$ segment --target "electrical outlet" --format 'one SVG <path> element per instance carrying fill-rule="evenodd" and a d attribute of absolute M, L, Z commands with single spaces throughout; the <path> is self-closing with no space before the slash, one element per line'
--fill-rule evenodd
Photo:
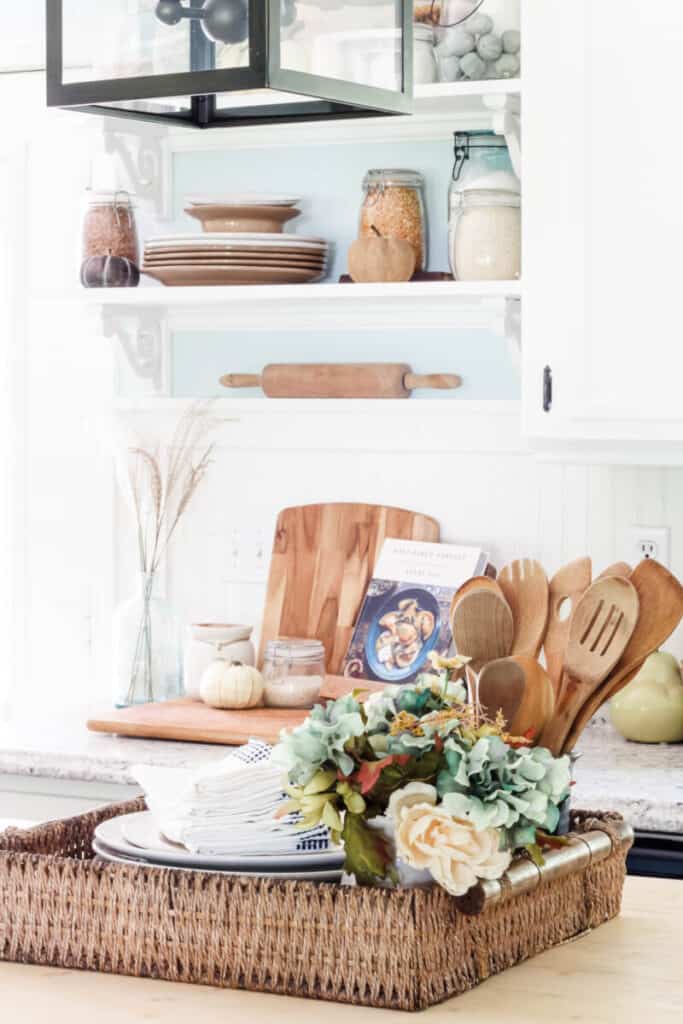
<path fill-rule="evenodd" d="M 269 560 L 269 552 L 266 545 L 264 532 L 261 527 L 241 524 L 232 527 L 228 536 L 225 556 L 221 564 L 223 582 L 229 583 L 260 583 L 266 579 Z"/>
<path fill-rule="evenodd" d="M 650 526 L 644 525 L 627 527 L 621 531 L 619 553 L 623 559 L 633 565 L 646 558 L 654 559 L 668 568 L 670 564 L 670 528 L 666 526 Z"/>

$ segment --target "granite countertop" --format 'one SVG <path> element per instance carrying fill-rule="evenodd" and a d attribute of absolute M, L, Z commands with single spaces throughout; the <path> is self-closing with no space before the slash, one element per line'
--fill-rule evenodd
<path fill-rule="evenodd" d="M 78 781 L 133 784 L 129 766 L 139 763 L 174 767 L 211 762 L 224 757 L 228 748 L 219 746 L 127 738 L 89 733 L 84 724 L 89 712 L 84 708 L 70 712 L 52 713 L 42 718 L 20 712 L 0 722 L 0 775 L 36 776 Z M 600 723 L 587 728 L 578 746 L 581 758 L 576 767 L 574 801 L 577 806 L 594 810 L 614 810 L 621 813 L 637 828 L 644 830 L 683 833 L 683 745 L 645 745 L 626 742 L 608 724 Z"/>

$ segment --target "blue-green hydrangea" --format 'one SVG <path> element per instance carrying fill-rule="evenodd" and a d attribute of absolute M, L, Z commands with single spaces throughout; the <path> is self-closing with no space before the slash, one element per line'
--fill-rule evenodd
<path fill-rule="evenodd" d="M 437 777 L 437 788 L 445 809 L 455 816 L 471 821 L 477 829 L 496 827 L 504 829 L 507 845 L 513 848 L 532 841 L 537 827 L 553 833 L 559 821 L 559 806 L 569 793 L 570 781 L 570 763 L 568 757 L 556 759 L 544 748 L 514 750 L 497 737 L 480 738 L 472 746 L 461 738 L 451 736 L 446 742 L 444 751 L 447 765 Z"/>
<path fill-rule="evenodd" d="M 350 775 L 354 770 L 354 761 L 345 751 L 344 747 L 348 741 L 364 734 L 365 727 L 358 702 L 349 694 L 324 706 L 316 705 L 305 722 L 291 731 L 283 730 L 278 744 L 272 752 L 271 759 L 287 770 L 290 782 L 294 785 L 306 785 L 321 767 L 326 763 L 334 764 L 344 775 Z"/>

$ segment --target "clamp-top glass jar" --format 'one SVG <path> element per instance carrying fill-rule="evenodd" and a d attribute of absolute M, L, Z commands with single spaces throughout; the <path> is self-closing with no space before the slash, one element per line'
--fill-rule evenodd
<path fill-rule="evenodd" d="M 464 280 L 496 280 L 501 272 L 506 279 L 520 277 L 521 239 L 520 182 L 514 171 L 508 147 L 503 136 L 482 132 L 461 132 L 454 135 L 454 165 L 448 196 L 449 220 L 449 262 L 454 277 Z M 480 238 L 470 237 L 469 230 L 478 222 L 481 233 Z M 458 228 L 466 211 L 476 211 L 463 227 Z"/>
<path fill-rule="evenodd" d="M 135 265 L 139 265 L 139 247 L 135 214 L 135 201 L 133 196 L 125 191 L 103 191 L 87 190 L 84 199 L 82 253 L 83 260 L 93 257 L 111 256 L 125 258 Z"/>
<path fill-rule="evenodd" d="M 263 667 L 266 706 L 273 707 L 312 708 L 318 699 L 325 678 L 325 648 L 319 640 L 280 638 L 266 643 Z"/>
<path fill-rule="evenodd" d="M 427 232 L 424 198 L 424 180 L 419 172 L 403 169 L 372 169 L 367 172 L 363 182 L 364 198 L 361 210 L 359 237 L 371 237 L 377 232 L 384 237 L 401 239 L 410 243 L 415 251 L 417 272 L 426 270 Z"/>

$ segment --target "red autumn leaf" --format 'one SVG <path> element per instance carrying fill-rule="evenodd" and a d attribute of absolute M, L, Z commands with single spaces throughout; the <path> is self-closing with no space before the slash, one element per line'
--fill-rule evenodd
<path fill-rule="evenodd" d="M 360 784 L 360 791 L 363 796 L 367 795 L 377 783 L 382 770 L 390 765 L 395 764 L 403 766 L 410 760 L 410 755 L 404 754 L 400 755 L 390 755 L 381 760 L 373 762 L 362 762 L 360 767 L 353 779 Z"/>

